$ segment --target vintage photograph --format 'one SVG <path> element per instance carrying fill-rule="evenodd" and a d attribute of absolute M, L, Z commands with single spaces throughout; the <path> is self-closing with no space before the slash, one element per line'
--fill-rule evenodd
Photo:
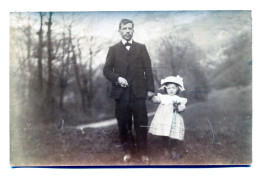
<path fill-rule="evenodd" d="M 252 164 L 252 15 L 250 10 L 189 11 L 131 11 L 39 12 L 10 12 L 10 19 L 9 59 L 10 81 L 10 165 L 15 167 L 32 166 L 116 166 L 141 166 L 145 167 L 162 166 L 177 166 L 242 165 L 247 166 Z"/>

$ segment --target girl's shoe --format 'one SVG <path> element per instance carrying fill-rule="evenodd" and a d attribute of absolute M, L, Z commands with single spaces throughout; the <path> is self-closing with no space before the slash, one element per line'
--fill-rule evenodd
<path fill-rule="evenodd" d="M 148 162 L 149 164 L 149 157 L 147 155 L 143 155 L 142 154 L 141 159 L 142 162 L 147 164 Z"/>
<path fill-rule="evenodd" d="M 129 162 L 132 158 L 131 154 L 125 154 L 123 158 L 124 163 L 125 162 Z"/>
<path fill-rule="evenodd" d="M 181 159 L 182 156 L 178 153 L 176 151 L 172 151 L 171 153 L 171 157 L 173 160 L 177 160 Z"/>

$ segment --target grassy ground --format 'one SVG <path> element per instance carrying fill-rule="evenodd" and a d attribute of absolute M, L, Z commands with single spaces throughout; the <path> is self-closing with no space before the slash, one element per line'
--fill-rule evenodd
<path fill-rule="evenodd" d="M 148 134 L 148 141 L 150 161 L 149 165 L 179 165 L 226 164 L 230 165 L 235 164 L 250 164 L 252 156 L 251 145 L 252 114 L 251 93 L 251 87 L 246 87 L 236 88 L 238 87 L 221 90 L 213 90 L 209 96 L 208 101 L 189 105 L 186 111 L 183 115 L 186 128 L 184 145 L 187 151 L 182 158 L 172 159 L 168 150 L 164 148 L 165 144 L 158 137 Z M 90 129 L 85 129 L 84 132 L 66 128 L 62 130 L 57 129 L 54 125 L 43 127 L 25 123 L 12 126 L 11 149 L 11 165 L 34 166 L 75 165 L 79 166 L 94 165 L 143 165 L 138 159 L 134 159 L 131 163 L 122 163 L 122 157 L 123 153 L 119 140 L 117 126 L 115 125 L 104 128 Z"/>

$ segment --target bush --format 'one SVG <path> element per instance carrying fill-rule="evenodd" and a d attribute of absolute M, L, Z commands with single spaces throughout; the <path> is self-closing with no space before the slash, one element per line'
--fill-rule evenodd
<path fill-rule="evenodd" d="M 226 58 L 217 68 L 214 72 L 211 77 L 211 85 L 218 89 L 220 89 L 235 86 L 245 86 L 252 83 L 252 50 L 251 33 L 245 32 L 234 38 L 233 39 L 223 52 L 223 55 L 227 57 Z"/>

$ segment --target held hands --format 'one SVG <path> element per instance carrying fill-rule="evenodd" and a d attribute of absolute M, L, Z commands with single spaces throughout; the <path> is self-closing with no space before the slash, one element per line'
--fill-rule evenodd
<path fill-rule="evenodd" d="M 148 91 L 147 93 L 147 97 L 153 97 L 154 96 L 154 92 L 152 91 Z"/>
<path fill-rule="evenodd" d="M 154 96 L 154 92 L 152 91 L 148 91 L 147 94 L 147 100 L 152 100 Z"/>
<path fill-rule="evenodd" d="M 153 104 L 154 103 L 161 103 L 161 99 L 157 96 L 153 96 L 151 100 Z"/>
<path fill-rule="evenodd" d="M 122 87 L 128 87 L 129 86 L 127 80 L 126 79 L 122 77 L 118 77 L 118 84 Z"/>

